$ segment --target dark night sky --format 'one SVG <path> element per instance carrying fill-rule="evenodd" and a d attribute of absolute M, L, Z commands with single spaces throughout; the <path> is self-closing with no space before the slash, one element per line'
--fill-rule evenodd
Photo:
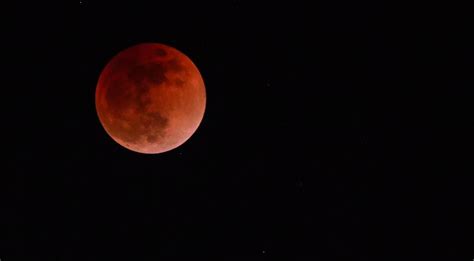
<path fill-rule="evenodd" d="M 55 11 L 48 16 L 34 7 L 18 9 L 14 21 L 15 35 L 10 42 L 18 49 L 18 62 L 12 64 L 16 82 L 7 117 L 14 125 L 13 153 L 8 158 L 7 171 L 2 171 L 1 208 L 0 256 L 1 260 L 42 260 L 40 256 L 56 257 L 60 260 L 109 260 L 116 256 L 134 260 L 168 260 L 172 257 L 245 257 L 260 260 L 286 256 L 294 260 L 402 260 L 444 257 L 448 260 L 470 260 L 474 257 L 471 222 L 473 177 L 472 158 L 473 109 L 472 74 L 474 54 L 467 8 L 429 5 L 421 6 L 353 1 L 259 2 L 233 0 L 206 4 L 201 1 L 149 1 L 156 4 L 121 3 L 105 4 L 86 1 L 71 10 Z M 158 42 L 173 46 L 188 55 L 201 71 L 207 88 L 207 109 L 201 126 L 191 139 L 178 149 L 160 155 L 144 155 L 125 150 L 108 137 L 97 118 L 94 101 L 95 88 L 100 72 L 109 60 L 121 50 L 141 42 Z"/>

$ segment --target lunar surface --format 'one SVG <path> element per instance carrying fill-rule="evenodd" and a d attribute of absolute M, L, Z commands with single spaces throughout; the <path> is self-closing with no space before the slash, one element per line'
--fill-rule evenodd
<path fill-rule="evenodd" d="M 198 69 L 188 57 L 174 48 L 161 44 L 148 43 L 133 46 L 119 53 L 107 64 L 100 76 L 96 90 L 95 98 L 97 114 L 102 125 L 111 138 L 124 147 L 136 152 L 150 154 L 162 153 L 173 149 L 181 145 L 189 139 L 197 129 L 203 119 L 206 103 L 206 94 L 204 82 Z"/>

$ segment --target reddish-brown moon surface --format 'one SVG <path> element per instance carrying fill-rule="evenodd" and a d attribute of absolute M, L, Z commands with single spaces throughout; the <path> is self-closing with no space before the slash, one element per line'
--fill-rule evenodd
<path fill-rule="evenodd" d="M 111 60 L 102 71 L 97 85 L 95 98 L 97 114 L 101 123 L 111 138 L 124 147 L 136 152 L 150 154 L 162 153 L 173 149 L 181 145 L 191 137 L 198 127 L 203 119 L 206 103 L 206 94 L 204 82 L 198 69 L 188 57 L 176 49 L 162 44 L 152 43 L 146 43 L 133 46 L 122 51 Z"/>

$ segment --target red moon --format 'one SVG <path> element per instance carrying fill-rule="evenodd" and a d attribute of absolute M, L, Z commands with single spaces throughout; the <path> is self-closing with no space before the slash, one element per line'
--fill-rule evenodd
<path fill-rule="evenodd" d="M 162 44 L 152 43 L 146 43 L 133 46 L 122 51 L 111 60 L 102 71 L 96 88 L 95 101 L 97 113 L 100 121 L 104 128 L 111 138 L 124 147 L 136 152 L 148 154 L 156 154 L 171 150 L 181 145 L 189 139 L 197 129 L 203 119 L 206 103 L 206 94 L 204 82 L 198 69 L 188 57 L 176 49 Z"/>

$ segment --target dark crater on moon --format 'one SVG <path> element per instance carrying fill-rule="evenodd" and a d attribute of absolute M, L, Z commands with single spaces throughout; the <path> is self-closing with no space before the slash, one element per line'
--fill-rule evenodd
<path fill-rule="evenodd" d="M 130 80 L 134 83 L 137 88 L 143 87 L 148 88 L 149 86 L 143 84 L 148 82 L 154 85 L 160 85 L 167 80 L 165 73 L 169 69 L 161 63 L 152 63 L 148 64 L 138 65 L 130 69 L 128 76 Z"/>
<path fill-rule="evenodd" d="M 166 50 L 165 50 L 162 48 L 157 48 L 154 52 L 156 56 L 163 57 L 165 57 L 167 54 Z"/>

